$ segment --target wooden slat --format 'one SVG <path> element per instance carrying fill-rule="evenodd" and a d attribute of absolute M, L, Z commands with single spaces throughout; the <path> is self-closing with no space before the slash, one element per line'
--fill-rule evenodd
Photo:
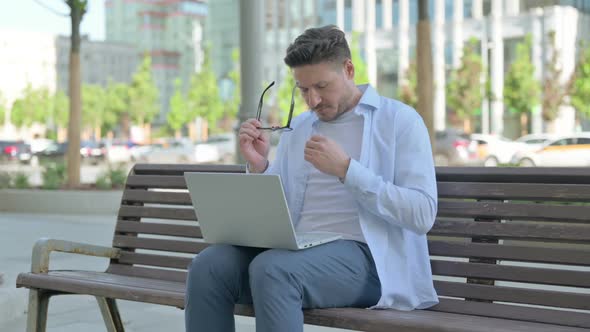
<path fill-rule="evenodd" d="M 191 164 L 136 164 L 133 169 L 134 174 L 155 175 L 176 175 L 183 176 L 185 172 L 212 172 L 235 173 L 245 173 L 245 165 L 213 165 Z"/>
<path fill-rule="evenodd" d="M 461 277 L 465 277 L 498 280 L 542 284 L 545 284 L 578 287 L 590 287 L 590 271 L 577 271 L 541 268 L 514 266 L 495 264 L 473 263 L 436 260 L 431 260 L 432 271 L 434 275 Z"/>
<path fill-rule="evenodd" d="M 128 265 L 112 263 L 108 266 L 107 272 L 115 274 L 136 277 L 152 278 L 154 279 L 175 281 L 185 283 L 186 281 L 187 272 L 183 271 L 162 269 L 154 268 L 140 267 Z"/>
<path fill-rule="evenodd" d="M 126 189 L 123 194 L 122 200 L 128 202 L 140 203 L 157 204 L 184 205 L 192 205 L 190 194 L 187 192 L 173 192 L 151 191 L 139 189 Z"/>
<path fill-rule="evenodd" d="M 492 202 L 469 202 L 459 201 L 439 200 L 438 209 L 438 217 L 483 218 L 520 220 L 543 221 L 559 221 L 577 223 L 590 223 L 590 206 L 573 206 L 555 205 L 527 204 Z"/>
<path fill-rule="evenodd" d="M 438 256 L 461 257 L 474 257 L 489 258 L 527 262 L 538 262 L 556 264 L 570 264 L 580 266 L 590 266 L 590 250 L 578 249 L 547 248 L 497 244 L 457 242 L 429 240 L 429 250 L 431 255 Z"/>
<path fill-rule="evenodd" d="M 480 236 L 509 239 L 542 240 L 554 240 L 565 241 L 571 243 L 581 242 L 590 243 L 590 225 L 564 224 L 524 223 L 516 223 L 512 222 L 504 223 L 491 223 L 470 221 L 452 220 L 438 218 L 435 223 L 429 234 L 433 235 L 456 236 L 464 236 L 471 237 Z"/>
<path fill-rule="evenodd" d="M 202 238 L 202 233 L 199 226 L 193 225 L 189 226 L 185 225 L 181 225 L 163 224 L 132 221 L 122 220 L 118 220 L 115 231 L 122 233 L 150 234 L 157 235 L 175 236 L 191 238 Z"/>
<path fill-rule="evenodd" d="M 27 283 L 27 287 L 45 289 L 62 292 L 68 294 L 85 294 L 109 298 L 128 300 L 138 302 L 150 303 L 182 307 L 184 302 L 183 282 L 174 282 L 175 290 L 169 290 L 157 289 L 156 287 L 146 288 L 145 282 L 141 280 L 136 281 L 134 285 L 122 285 L 104 282 L 98 282 L 90 278 L 82 279 L 72 278 L 67 276 L 62 273 L 55 275 L 50 271 L 50 275 L 29 273 L 19 276 L 22 282 Z M 167 279 L 158 278 L 162 280 L 150 280 L 157 283 Z M 143 287 L 139 286 L 143 282 Z"/>
<path fill-rule="evenodd" d="M 429 310 L 472 315 L 510 319 L 569 326 L 584 328 L 590 328 L 590 314 L 568 311 L 539 308 L 502 304 L 471 301 L 466 301 L 441 298 L 439 304 L 433 307 L 428 309 Z M 514 331 L 518 331 L 517 327 Z"/>
<path fill-rule="evenodd" d="M 590 168 L 586 167 L 552 167 L 548 168 L 540 167 L 436 167 L 436 177 L 438 182 L 464 182 L 525 183 L 570 184 L 590 184 Z"/>
<path fill-rule="evenodd" d="M 113 242 L 113 247 L 126 248 L 147 249 L 165 251 L 171 252 L 190 253 L 196 254 L 208 246 L 209 244 L 202 242 L 196 242 L 172 240 L 157 239 L 151 238 L 146 238 L 131 236 L 115 235 Z"/>
<path fill-rule="evenodd" d="M 134 265 L 132 264 L 151 266 L 172 268 L 187 270 L 192 258 L 174 256 L 156 255 L 150 254 L 138 253 L 127 251 L 122 251 L 120 257 L 118 258 L 118 262 L 123 264 L 127 264 Z"/>
<path fill-rule="evenodd" d="M 185 189 L 187 188 L 184 176 L 168 175 L 130 175 L 127 179 L 126 186 L 136 188 L 151 188 L 174 189 Z"/>
<path fill-rule="evenodd" d="M 119 210 L 119 217 L 122 218 L 130 217 L 149 218 L 160 219 L 183 220 L 195 221 L 197 220 L 195 212 L 193 208 L 175 208 L 155 207 L 133 206 L 122 206 Z"/>
<path fill-rule="evenodd" d="M 476 284 L 442 281 L 434 281 L 435 287 L 439 296 L 446 296 L 506 302 L 508 302 L 566 308 L 585 310 L 590 310 L 590 294 L 571 293 L 558 291 L 551 291 L 535 289 L 526 289 L 514 287 L 493 286 Z"/>
<path fill-rule="evenodd" d="M 528 200 L 551 201 L 563 201 L 590 202 L 590 185 L 570 184 L 541 184 L 519 183 L 482 183 L 460 182 L 437 182 L 439 198 L 466 198 L 491 200 L 495 199 L 502 200 Z"/>

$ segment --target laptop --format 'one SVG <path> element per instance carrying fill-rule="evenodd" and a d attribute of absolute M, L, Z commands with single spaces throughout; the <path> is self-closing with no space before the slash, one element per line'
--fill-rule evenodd
<path fill-rule="evenodd" d="M 308 248 L 330 242 L 339 239 L 340 235 L 332 233 L 322 232 L 296 233 L 290 215 L 281 181 L 278 175 L 227 173 L 186 172 L 184 176 L 203 236 L 206 242 L 265 248 L 277 248 L 295 250 Z"/>

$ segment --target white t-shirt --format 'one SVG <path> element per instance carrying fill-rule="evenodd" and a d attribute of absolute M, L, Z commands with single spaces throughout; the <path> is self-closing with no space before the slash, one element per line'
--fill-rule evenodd
<path fill-rule="evenodd" d="M 367 243 L 360 228 L 357 205 L 353 197 L 336 176 L 324 174 L 311 165 L 311 170 L 307 182 L 301 215 L 297 228 L 297 232 L 311 232 L 316 231 L 337 233 L 342 235 L 343 239 L 354 240 Z M 327 122 L 319 121 L 313 134 L 325 136 L 337 142 L 352 159 L 359 160 L 362 143 L 363 126 L 364 118 L 352 110 L 343 114 L 334 121 Z"/>

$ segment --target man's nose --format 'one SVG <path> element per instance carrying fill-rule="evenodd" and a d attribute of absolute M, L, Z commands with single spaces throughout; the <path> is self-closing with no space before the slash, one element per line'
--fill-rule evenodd
<path fill-rule="evenodd" d="M 310 89 L 308 95 L 308 103 L 309 107 L 313 109 L 321 103 L 321 96 L 316 92 L 312 89 Z"/>

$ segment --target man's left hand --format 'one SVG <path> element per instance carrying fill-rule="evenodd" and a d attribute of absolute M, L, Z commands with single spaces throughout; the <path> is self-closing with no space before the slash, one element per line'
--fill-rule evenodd
<path fill-rule="evenodd" d="M 324 136 L 318 135 L 313 135 L 306 143 L 304 151 L 304 158 L 322 172 L 328 174 L 336 176 L 340 178 L 344 178 L 348 170 L 350 162 L 350 158 L 344 150 L 334 141 Z"/>

